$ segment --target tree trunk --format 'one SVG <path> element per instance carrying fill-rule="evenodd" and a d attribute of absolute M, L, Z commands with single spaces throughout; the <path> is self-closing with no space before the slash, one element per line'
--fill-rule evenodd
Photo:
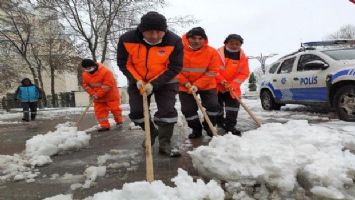
<path fill-rule="evenodd" d="M 51 83 L 51 87 L 52 103 L 53 107 L 56 106 L 56 101 L 57 99 L 55 97 L 55 71 L 54 67 L 52 63 L 50 63 L 50 69 Z"/>

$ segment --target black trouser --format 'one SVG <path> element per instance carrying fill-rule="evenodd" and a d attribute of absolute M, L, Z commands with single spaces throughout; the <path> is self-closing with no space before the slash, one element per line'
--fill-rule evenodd
<path fill-rule="evenodd" d="M 175 108 L 176 96 L 178 92 L 178 83 L 169 83 L 162 86 L 157 90 L 153 91 L 158 111 L 154 115 L 154 122 L 159 126 L 163 126 L 171 124 L 175 124 L 177 121 L 177 112 Z M 130 111 L 129 117 L 135 124 L 140 126 L 144 129 L 144 120 L 143 97 L 140 93 L 135 84 L 130 84 L 128 88 Z M 148 105 L 150 104 L 150 100 L 152 95 L 148 95 Z"/>
<path fill-rule="evenodd" d="M 217 122 L 218 124 L 219 125 L 223 127 L 227 130 L 231 130 L 236 127 L 237 121 L 238 113 L 240 105 L 238 101 L 238 100 L 232 98 L 229 92 L 221 93 L 219 91 L 218 95 L 218 99 L 220 106 L 220 110 Z"/>
<path fill-rule="evenodd" d="M 21 105 L 23 109 L 23 119 L 29 122 L 30 118 L 29 112 L 31 112 L 31 120 L 36 120 L 35 119 L 37 111 L 37 101 L 35 102 L 21 102 Z"/>
<path fill-rule="evenodd" d="M 185 117 L 187 121 L 189 127 L 193 129 L 193 131 L 198 133 L 202 131 L 202 127 L 198 114 L 198 106 L 192 94 L 190 94 L 186 92 L 179 92 L 179 96 L 181 104 L 181 110 Z M 216 90 L 202 90 L 204 91 L 199 91 L 196 93 L 200 95 L 200 96 L 203 107 L 206 109 L 207 114 L 213 125 L 217 124 L 216 123 L 216 118 L 219 112 L 219 107 L 217 94 Z M 204 122 L 204 123 L 205 128 L 209 127 L 208 126 L 206 122 Z"/>

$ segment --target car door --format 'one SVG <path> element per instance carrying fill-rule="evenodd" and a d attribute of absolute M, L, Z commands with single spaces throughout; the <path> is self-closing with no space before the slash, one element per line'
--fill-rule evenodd
<path fill-rule="evenodd" d="M 291 79 L 293 82 L 293 87 L 292 91 L 293 95 L 293 99 L 298 102 L 326 102 L 328 99 L 328 92 L 326 84 L 327 70 L 323 70 L 326 69 L 315 65 L 312 68 L 312 65 L 309 65 L 309 62 L 322 62 L 329 66 L 327 62 L 318 55 L 309 53 L 306 53 L 302 55 L 301 54 L 297 64 L 297 68 L 292 75 Z M 305 63 L 308 63 L 308 66 L 306 67 Z"/>
<path fill-rule="evenodd" d="M 286 102 L 292 100 L 293 95 L 290 90 L 292 86 L 292 81 L 290 81 L 291 72 L 293 71 L 294 65 L 296 58 L 295 56 L 284 60 L 281 64 L 277 71 L 272 78 L 272 83 L 274 87 L 274 95 L 276 100 L 280 102 Z"/>

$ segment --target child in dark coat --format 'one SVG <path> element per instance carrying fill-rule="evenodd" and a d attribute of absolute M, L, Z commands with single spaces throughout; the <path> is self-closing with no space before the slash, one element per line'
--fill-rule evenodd
<path fill-rule="evenodd" d="M 36 117 L 37 107 L 38 100 L 42 98 L 41 93 L 41 91 L 36 85 L 32 84 L 29 78 L 24 78 L 21 82 L 21 86 L 18 87 L 15 93 L 15 100 L 21 102 L 21 106 L 23 109 L 23 116 L 22 120 L 24 121 L 35 120 Z M 31 116 L 30 114 L 31 111 Z"/>

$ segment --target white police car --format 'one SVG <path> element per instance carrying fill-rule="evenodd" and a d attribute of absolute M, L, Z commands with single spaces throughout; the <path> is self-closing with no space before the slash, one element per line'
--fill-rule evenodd
<path fill-rule="evenodd" d="M 355 121 L 355 40 L 331 40 L 333 41 L 310 42 L 304 43 L 298 51 L 287 55 L 270 65 L 266 73 L 261 81 L 260 96 L 263 109 L 268 110 L 279 110 L 282 105 L 289 104 L 320 105 L 326 105 L 336 109 L 340 119 L 347 121 Z"/>

